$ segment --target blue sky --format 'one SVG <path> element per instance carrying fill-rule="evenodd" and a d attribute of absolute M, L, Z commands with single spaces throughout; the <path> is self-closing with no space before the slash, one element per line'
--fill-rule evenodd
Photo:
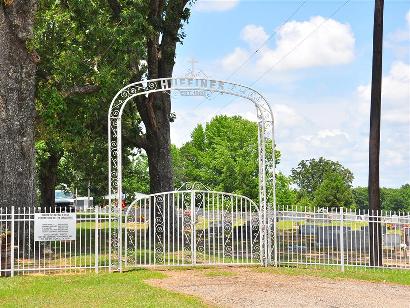
<path fill-rule="evenodd" d="M 224 1 L 212 1 L 198 0 L 193 8 L 190 20 L 184 29 L 186 36 L 183 44 L 178 46 L 174 76 L 185 75 L 190 66 L 188 62 L 192 57 L 199 61 L 196 67 L 212 78 L 250 85 L 267 97 L 275 113 L 277 146 L 282 151 L 282 162 L 277 168 L 286 174 L 302 160 L 323 156 L 340 162 L 352 170 L 355 176 L 354 185 L 367 186 L 369 113 L 372 49 L 373 1 L 251 1 L 236 0 Z M 410 181 L 410 3 L 406 1 L 385 1 L 384 32 L 383 81 L 381 151 L 381 164 L 380 173 L 382 186 L 397 187 Z M 252 120 L 256 119 L 252 105 L 243 100 L 226 98 L 222 99 L 207 100 L 200 98 L 174 98 L 173 109 L 177 114 L 177 120 L 172 127 L 172 142 L 180 146 L 189 139 L 190 132 L 199 123 L 206 123 L 218 114 L 241 115 Z"/>

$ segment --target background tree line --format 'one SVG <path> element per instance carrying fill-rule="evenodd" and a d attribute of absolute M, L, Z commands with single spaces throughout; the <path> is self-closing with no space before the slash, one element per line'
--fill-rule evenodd
<path fill-rule="evenodd" d="M 180 147 L 172 146 L 174 181 L 177 188 L 186 182 L 200 182 L 211 189 L 235 193 L 247 196 L 258 201 L 257 124 L 237 116 L 217 116 L 204 125 L 200 124 L 193 130 L 190 140 Z M 368 196 L 367 187 L 352 187 L 354 177 L 352 172 L 338 162 L 332 161 L 321 157 L 317 159 L 304 160 L 291 170 L 291 175 L 287 176 L 280 172 L 276 176 L 277 204 L 279 208 L 294 206 L 311 208 L 320 207 L 359 209 L 368 209 Z M 149 192 L 149 180 L 147 159 L 144 154 L 138 154 L 129 169 L 124 185 L 127 191 Z M 392 211 L 410 211 L 410 185 L 406 184 L 399 188 L 381 188 L 381 205 L 383 210 Z M 275 157 L 279 165 L 281 153 L 277 151 Z"/>

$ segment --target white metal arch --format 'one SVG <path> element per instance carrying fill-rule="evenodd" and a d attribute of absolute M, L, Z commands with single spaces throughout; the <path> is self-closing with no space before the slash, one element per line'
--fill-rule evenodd
<path fill-rule="evenodd" d="M 116 212 L 121 218 L 122 210 L 121 206 L 113 207 L 113 200 L 116 200 L 117 204 L 122 205 L 122 144 L 121 133 L 122 113 L 128 101 L 137 96 L 158 92 L 185 91 L 185 95 L 195 96 L 207 93 L 217 93 L 244 98 L 255 106 L 258 119 L 258 145 L 259 167 L 259 204 L 264 216 L 262 230 L 263 237 L 262 241 L 265 245 L 263 251 L 265 264 L 270 263 L 271 259 L 271 241 L 269 221 L 268 197 L 271 201 L 274 215 L 273 224 L 276 224 L 275 161 L 274 118 L 272 110 L 266 99 L 254 89 L 238 84 L 220 80 L 200 78 L 175 77 L 171 78 L 163 78 L 141 81 L 129 84 L 120 90 L 113 99 L 110 105 L 108 116 L 108 144 L 109 166 L 109 200 L 110 212 Z M 271 151 L 273 166 L 267 167 L 266 145 L 270 139 L 272 146 Z M 110 242 L 114 241 L 114 246 L 122 247 L 122 232 L 118 232 L 118 237 L 112 238 L 110 227 Z M 269 179 L 272 183 L 272 190 L 268 192 L 266 187 Z M 118 219 L 119 228 L 121 231 L 121 219 Z M 273 263 L 277 263 L 277 253 Z M 275 225 L 272 232 L 277 233 Z M 111 259 L 111 245 L 109 253 Z M 276 243 L 276 234 L 273 237 Z"/>

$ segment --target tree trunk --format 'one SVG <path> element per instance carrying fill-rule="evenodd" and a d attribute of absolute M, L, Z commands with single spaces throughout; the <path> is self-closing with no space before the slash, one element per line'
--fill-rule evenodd
<path fill-rule="evenodd" d="M 173 190 L 173 176 L 171 158 L 170 124 L 169 117 L 170 112 L 163 109 L 169 109 L 166 105 L 170 106 L 169 98 L 162 94 L 154 95 L 154 105 L 155 103 L 154 111 L 157 124 L 146 127 L 146 132 L 147 146 L 146 150 L 148 159 L 150 180 L 150 189 L 151 193 L 164 192 Z"/>
<path fill-rule="evenodd" d="M 171 101 L 169 93 L 151 93 L 147 98 L 140 96 L 136 101 L 138 110 L 147 132 L 140 139 L 140 146 L 145 149 L 148 158 L 150 181 L 150 193 L 173 191 L 173 178 L 171 154 L 170 125 Z M 175 0 L 171 1 L 155 0 L 149 0 L 149 6 L 148 21 L 154 30 L 147 36 L 147 55 L 148 75 L 149 79 L 172 77 L 175 60 L 176 45 L 181 39 L 178 33 L 182 26 L 183 21 L 187 20 L 188 16 L 185 10 L 188 0 Z M 163 200 L 157 197 L 151 197 L 151 216 L 156 218 L 151 220 L 151 224 L 148 231 L 159 242 L 165 243 L 165 237 L 172 238 L 174 233 L 178 232 L 176 225 L 172 225 L 172 221 L 178 221 L 175 205 L 168 199 Z M 156 221 L 162 222 L 163 226 L 156 225 Z M 169 225 L 169 229 L 164 228 Z"/>
<path fill-rule="evenodd" d="M 171 100 L 169 93 L 153 93 L 145 99 L 141 99 L 137 101 L 137 107 L 146 129 L 146 133 L 144 138 L 143 147 L 146 151 L 149 163 L 150 185 L 150 191 L 153 193 L 173 190 L 173 181 L 171 155 L 170 126 Z M 178 33 L 182 26 L 183 21 L 187 19 L 186 14 L 184 13 L 188 0 L 177 0 L 171 1 L 149 0 L 149 9 L 148 20 L 154 31 L 148 36 L 147 43 L 147 55 L 148 73 L 149 79 L 172 77 L 173 70 L 175 62 L 175 56 L 176 44 L 181 41 Z"/>
<path fill-rule="evenodd" d="M 373 41 L 372 85 L 371 90 L 370 130 L 369 145 L 369 184 L 368 182 L 370 218 L 369 224 L 370 246 L 370 263 L 373 267 L 382 265 L 382 233 L 380 223 L 378 217 L 372 217 L 372 214 L 376 215 L 380 213 L 380 196 L 379 173 L 380 134 L 381 106 L 382 74 L 382 54 L 383 32 L 383 12 L 384 0 L 375 0 L 374 22 Z"/>
<path fill-rule="evenodd" d="M 41 206 L 48 210 L 55 206 L 55 187 L 57 183 L 57 174 L 58 164 L 60 160 L 61 156 L 59 153 L 52 151 L 47 159 L 41 163 L 39 174 L 40 187 L 41 199 Z"/>
<path fill-rule="evenodd" d="M 26 47 L 27 40 L 31 38 L 36 4 L 35 0 L 1 1 L 0 8 L 0 208 L 11 207 L 33 207 L 35 203 L 35 171 L 34 148 L 34 127 L 35 105 L 34 101 L 35 83 L 36 58 L 30 54 Z"/>
<path fill-rule="evenodd" d="M 170 97 L 165 93 L 156 93 L 150 95 L 147 100 L 139 104 L 139 108 L 141 116 L 146 126 L 145 143 L 145 149 L 147 154 L 148 160 L 150 180 L 150 193 L 168 192 L 173 190 L 173 178 L 171 154 L 170 129 L 169 114 L 170 116 Z M 151 197 L 151 216 L 157 219 L 151 219 L 151 224 L 149 230 L 151 238 L 155 238 L 158 242 L 167 243 L 164 240 L 167 236 L 172 238 L 178 231 L 175 224 L 168 229 L 156 226 L 158 219 L 168 226 L 168 221 L 177 221 L 177 214 L 171 200 L 166 198 Z"/>

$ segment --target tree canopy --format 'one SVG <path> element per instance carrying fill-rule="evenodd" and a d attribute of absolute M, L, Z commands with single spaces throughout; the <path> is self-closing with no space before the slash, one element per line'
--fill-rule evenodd
<path fill-rule="evenodd" d="M 191 140 L 185 144 L 179 149 L 174 148 L 173 152 L 175 181 L 179 185 L 185 182 L 199 182 L 213 189 L 245 195 L 257 201 L 259 192 L 258 180 L 258 128 L 256 123 L 245 119 L 239 116 L 217 116 L 204 126 L 200 124 L 195 128 L 191 136 Z M 278 164 L 281 153 L 276 150 L 275 156 Z M 267 152 L 272 152 L 270 143 L 267 147 Z M 272 160 L 270 160 L 267 167 L 272 166 Z"/>
<path fill-rule="evenodd" d="M 317 190 L 324 180 L 329 174 L 334 173 L 339 174 L 345 183 L 351 185 L 354 178 L 353 173 L 348 169 L 343 166 L 338 162 L 335 162 L 321 157 L 317 159 L 302 160 L 296 168 L 292 168 L 291 173 L 291 179 L 299 188 L 302 194 L 313 194 Z"/>
<path fill-rule="evenodd" d="M 161 31 L 166 31 L 169 24 L 159 25 L 159 20 L 152 20 L 150 13 L 155 1 L 143 1 L 137 0 L 126 2 L 100 0 L 92 2 L 72 1 L 40 0 L 31 48 L 37 51 L 40 60 L 37 72 L 37 94 L 36 99 L 37 119 L 36 128 L 37 170 L 42 198 L 42 204 L 53 204 L 51 199 L 55 184 L 63 182 L 71 187 L 76 186 L 84 193 L 90 180 L 92 194 L 100 196 L 106 194 L 107 181 L 107 115 L 110 102 L 117 91 L 126 84 L 141 78 L 147 72 L 148 42 L 154 36 L 159 36 Z M 130 103 L 124 111 L 123 124 L 123 165 L 126 174 L 132 173 L 136 164 L 131 162 L 135 148 L 141 146 L 139 137 L 145 129 L 135 103 Z M 166 3 L 164 9 L 172 15 L 173 4 Z M 177 28 L 173 30 L 178 32 L 182 24 L 177 22 Z M 182 33 L 174 41 L 180 41 L 183 37 Z M 184 12 L 183 18 L 188 18 L 189 12 Z"/>
<path fill-rule="evenodd" d="M 350 208 L 354 206 L 354 201 L 352 192 L 351 187 L 339 173 L 327 173 L 324 178 L 322 183 L 319 186 L 314 193 L 314 197 L 313 202 L 315 206 L 320 207 L 326 207 L 330 208 L 341 207 Z"/>
<path fill-rule="evenodd" d="M 406 184 L 398 188 L 381 188 L 381 209 L 387 211 L 396 211 L 394 212 L 403 211 L 410 212 L 410 184 Z M 352 192 L 354 196 L 355 202 L 359 209 L 368 209 L 368 187 L 355 187 Z"/>
<path fill-rule="evenodd" d="M 351 194 L 351 187 L 353 179 L 353 173 L 338 162 L 335 162 L 321 157 L 318 159 L 302 160 L 297 167 L 291 170 L 291 181 L 299 187 L 298 196 L 299 202 L 305 206 L 311 206 L 313 205 L 322 207 L 331 206 L 353 206 L 353 198 Z"/>

